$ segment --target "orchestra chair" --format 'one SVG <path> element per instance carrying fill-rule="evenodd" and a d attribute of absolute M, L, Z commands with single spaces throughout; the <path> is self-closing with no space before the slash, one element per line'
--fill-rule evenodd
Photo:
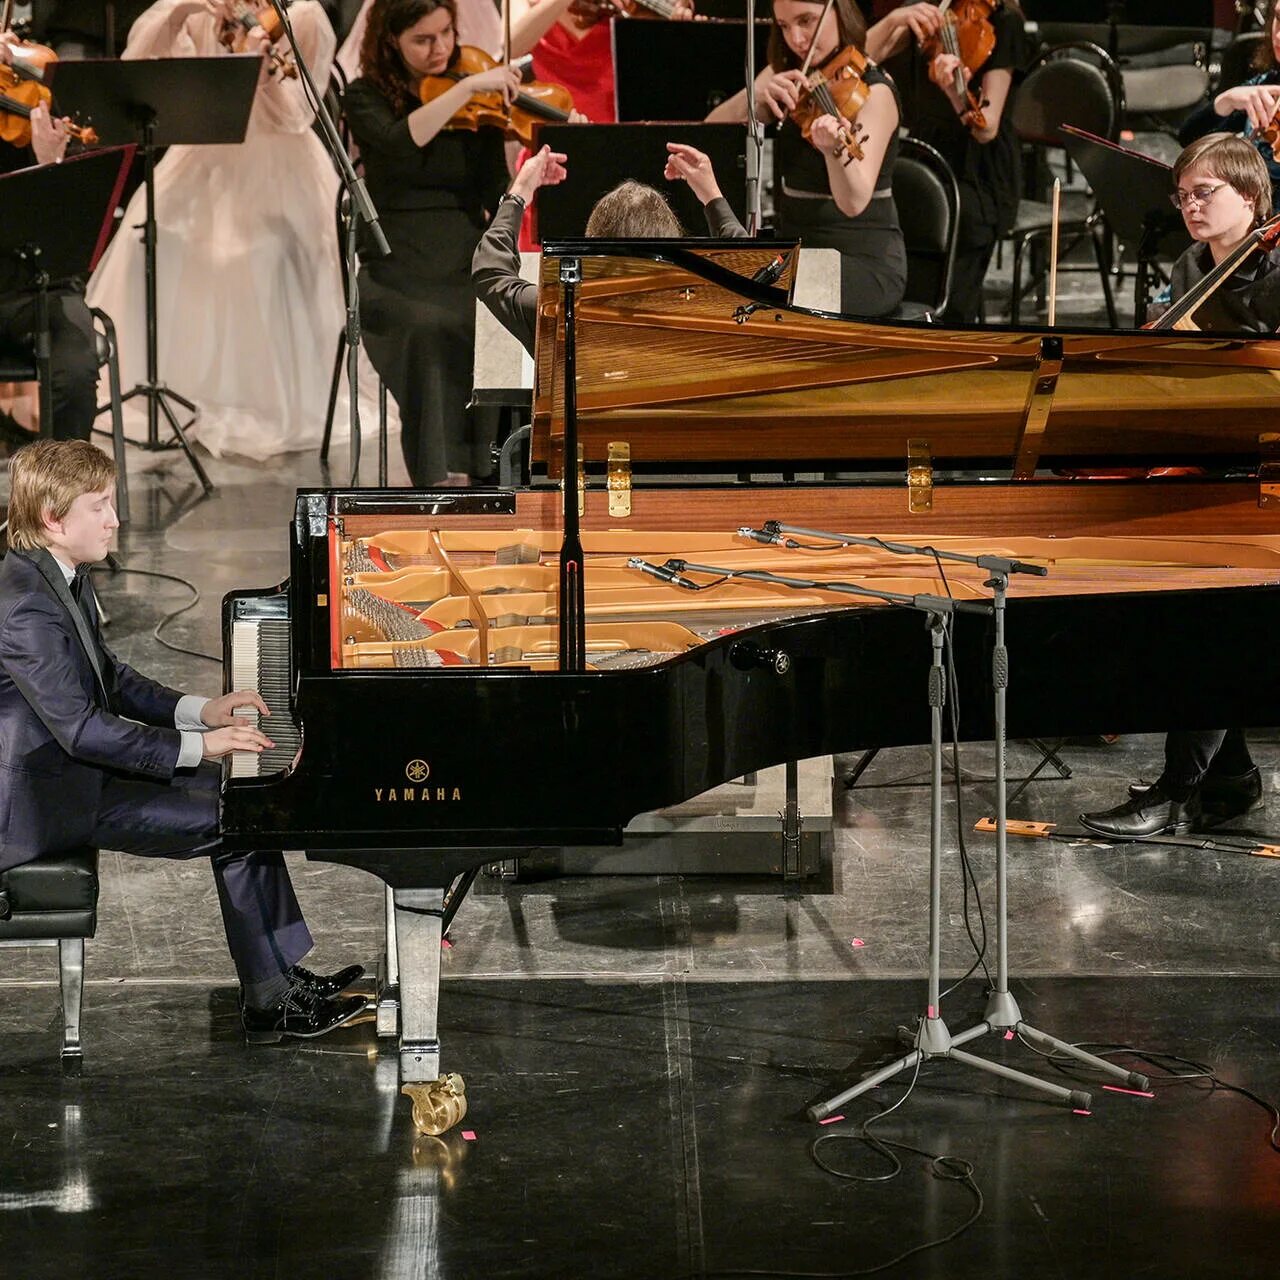
<path fill-rule="evenodd" d="M 114 459 L 116 467 L 116 503 L 119 522 L 127 526 L 130 518 L 118 351 L 115 327 L 109 316 L 99 308 L 90 308 L 94 326 L 98 369 L 107 369 L 109 398 L 106 405 L 99 406 L 98 413 L 110 411 Z M 50 438 L 53 420 L 52 393 L 48 354 L 48 338 L 36 338 L 37 354 L 17 352 L 10 348 L 0 348 L 0 382 L 35 382 L 39 385 L 40 438 Z"/>
<path fill-rule="evenodd" d="M 1253 62 L 1258 49 L 1269 39 L 1264 33 L 1255 31 L 1235 36 L 1222 52 L 1211 72 L 1212 92 L 1214 96 L 1242 84 L 1256 74 Z"/>
<path fill-rule="evenodd" d="M 1084 41 L 1049 49 L 1033 62 L 1013 101 L 1013 121 L 1021 143 L 1035 155 L 1037 163 L 1046 162 L 1049 151 L 1065 148 L 1060 126 L 1070 124 L 1115 142 L 1124 108 L 1123 86 L 1117 65 L 1101 47 Z M 1059 229 L 1065 239 L 1062 257 L 1079 239 L 1090 239 L 1103 292 L 1109 325 L 1116 329 L 1118 322 L 1110 278 L 1110 257 L 1105 220 L 1091 193 L 1064 191 Z M 1024 283 L 1024 264 L 1032 247 L 1047 247 L 1053 232 L 1052 207 L 1047 200 L 1021 199 L 1012 230 L 1000 239 L 1013 243 L 1013 256 L 1009 323 L 1019 324 L 1022 297 L 1048 273 L 1047 252 L 1042 270 L 1037 269 L 1033 279 Z"/>
<path fill-rule="evenodd" d="M 960 194 L 954 172 L 943 156 L 931 146 L 910 136 L 901 138 L 891 186 L 907 253 L 907 283 L 904 299 L 891 318 L 932 321 L 946 309 L 954 264 L 958 231 Z"/>
<path fill-rule="evenodd" d="M 59 955 L 59 981 L 63 1022 L 61 1056 L 64 1062 L 79 1060 L 82 1054 L 80 1033 L 85 939 L 95 936 L 99 890 L 97 849 L 84 847 L 53 855 L 0 872 L 0 947 L 57 947 Z"/>

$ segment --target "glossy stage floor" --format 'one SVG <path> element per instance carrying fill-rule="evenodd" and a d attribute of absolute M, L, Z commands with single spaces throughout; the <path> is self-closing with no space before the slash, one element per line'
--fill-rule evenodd
<path fill-rule="evenodd" d="M 0 950 L 0 1269 L 6 1277 L 213 1277 L 668 1278 L 720 1274 L 854 1274 L 961 1228 L 982 1196 L 982 1215 L 967 1232 L 886 1272 L 909 1277 L 1271 1277 L 1280 1225 L 1280 1156 L 1267 1145 L 1273 1117 L 1239 1094 L 1198 1081 L 1158 1081 L 1150 1098 L 1098 1092 L 1087 1117 L 953 1064 L 930 1064 L 879 1134 L 972 1164 L 972 1184 L 932 1176 L 928 1158 L 905 1151 L 899 1179 L 866 1185 L 838 1179 L 812 1161 L 809 1144 L 903 1100 L 909 1080 L 885 1085 L 826 1130 L 804 1121 L 802 1110 L 896 1050 L 894 1029 L 922 1011 L 926 962 L 928 798 L 924 751 L 885 751 L 839 807 L 834 860 L 814 883 L 661 877 L 481 881 L 456 920 L 440 1004 L 446 1067 L 466 1076 L 471 1109 L 460 1131 L 416 1139 L 393 1061 L 365 1023 L 316 1042 L 247 1050 L 239 1038 L 234 985 L 207 866 L 103 855 L 100 933 L 88 946 L 82 1074 L 60 1073 L 54 964 L 48 951 Z M 1014 988 L 1027 1019 L 1067 1039 L 1128 1044 L 1208 1063 L 1222 1080 L 1280 1098 L 1280 862 L 1219 851 L 1021 841 L 1012 848 Z M 214 462 L 217 495 L 199 502 L 180 458 L 133 478 L 135 524 L 120 538 L 121 565 L 190 576 L 202 600 L 168 630 L 173 641 L 217 653 L 221 593 L 283 578 L 293 488 L 322 479 L 311 454 L 262 465 Z M 382 885 L 357 871 L 293 858 L 300 896 L 319 942 L 312 964 L 375 963 L 381 948 Z M 187 597 L 181 587 L 127 574 L 100 580 L 115 649 L 138 667 L 191 690 L 217 690 L 215 665 L 160 649 L 150 631 Z M 1158 760 L 1158 739 L 1065 747 L 1072 778 L 1037 781 L 1019 803 L 1018 814 L 1070 822 L 1080 809 L 1109 803 Z M 957 977 L 969 964 L 955 854 L 948 851 L 945 880 L 945 972 Z M 1276 737 L 1258 736 L 1268 804 L 1238 826 L 1280 834 Z M 990 751 L 964 751 L 968 820 L 990 808 Z M 880 1174 L 886 1167 L 852 1142 L 831 1142 L 818 1154 L 841 1171 Z M 961 986 L 943 1006 L 953 1029 L 968 1025 L 984 1006 L 981 977 Z M 970 1048 L 1062 1080 L 1027 1048 L 988 1037 Z M 969 839 L 987 910 L 991 905 L 992 840 Z M 1011 771 L 1023 773 L 1037 754 L 1015 743 Z M 350 725 L 353 754 L 379 725 Z M 495 746 L 494 768 L 551 768 L 551 762 L 504 762 Z"/>

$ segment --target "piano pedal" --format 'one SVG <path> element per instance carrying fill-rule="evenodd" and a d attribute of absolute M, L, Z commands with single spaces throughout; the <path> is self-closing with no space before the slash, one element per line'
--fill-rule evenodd
<path fill-rule="evenodd" d="M 437 1137 L 459 1123 L 467 1112 L 464 1080 L 458 1073 L 450 1073 L 432 1082 L 405 1083 L 400 1092 L 411 1099 L 413 1122 L 419 1133 Z"/>

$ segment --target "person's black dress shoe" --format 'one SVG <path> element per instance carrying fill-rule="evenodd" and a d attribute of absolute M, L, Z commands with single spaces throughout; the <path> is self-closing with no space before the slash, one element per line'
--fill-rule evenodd
<path fill-rule="evenodd" d="M 365 971 L 362 965 L 350 965 L 330 975 L 316 974 L 300 965 L 295 965 L 287 971 L 287 976 L 295 983 L 307 987 L 317 996 L 322 999 L 330 999 L 346 990 L 362 977 Z"/>
<path fill-rule="evenodd" d="M 1220 819 L 1240 816 L 1260 806 L 1262 802 L 1262 781 L 1259 769 L 1255 768 L 1244 774 L 1236 776 L 1206 774 L 1199 787 L 1202 808 L 1205 814 Z M 1146 796 L 1155 784 L 1139 782 L 1128 786 L 1129 795 L 1137 800 Z"/>
<path fill-rule="evenodd" d="M 351 1021 L 365 1009 L 366 1001 L 360 997 L 325 999 L 317 996 L 304 985 L 297 984 L 290 989 L 277 1005 L 267 1009 L 244 1006 L 240 1012 L 247 1042 L 252 1044 L 275 1043 L 287 1036 L 302 1038 L 315 1038 Z"/>
<path fill-rule="evenodd" d="M 1179 834 L 1192 830 L 1201 815 L 1200 797 L 1195 791 L 1184 801 L 1173 800 L 1155 783 L 1141 794 L 1112 809 L 1080 815 L 1079 820 L 1086 829 L 1099 834 L 1127 840 L 1166 834 Z"/>

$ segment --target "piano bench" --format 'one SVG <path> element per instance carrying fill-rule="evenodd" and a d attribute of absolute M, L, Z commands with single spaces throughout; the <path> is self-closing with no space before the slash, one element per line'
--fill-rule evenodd
<path fill-rule="evenodd" d="M 80 1023 L 83 983 L 84 940 L 96 934 L 98 890 L 98 850 L 86 847 L 50 856 L 0 872 L 0 946 L 56 946 L 59 951 L 60 990 L 63 1015 L 62 1059 L 77 1059 L 81 1056 Z"/>

